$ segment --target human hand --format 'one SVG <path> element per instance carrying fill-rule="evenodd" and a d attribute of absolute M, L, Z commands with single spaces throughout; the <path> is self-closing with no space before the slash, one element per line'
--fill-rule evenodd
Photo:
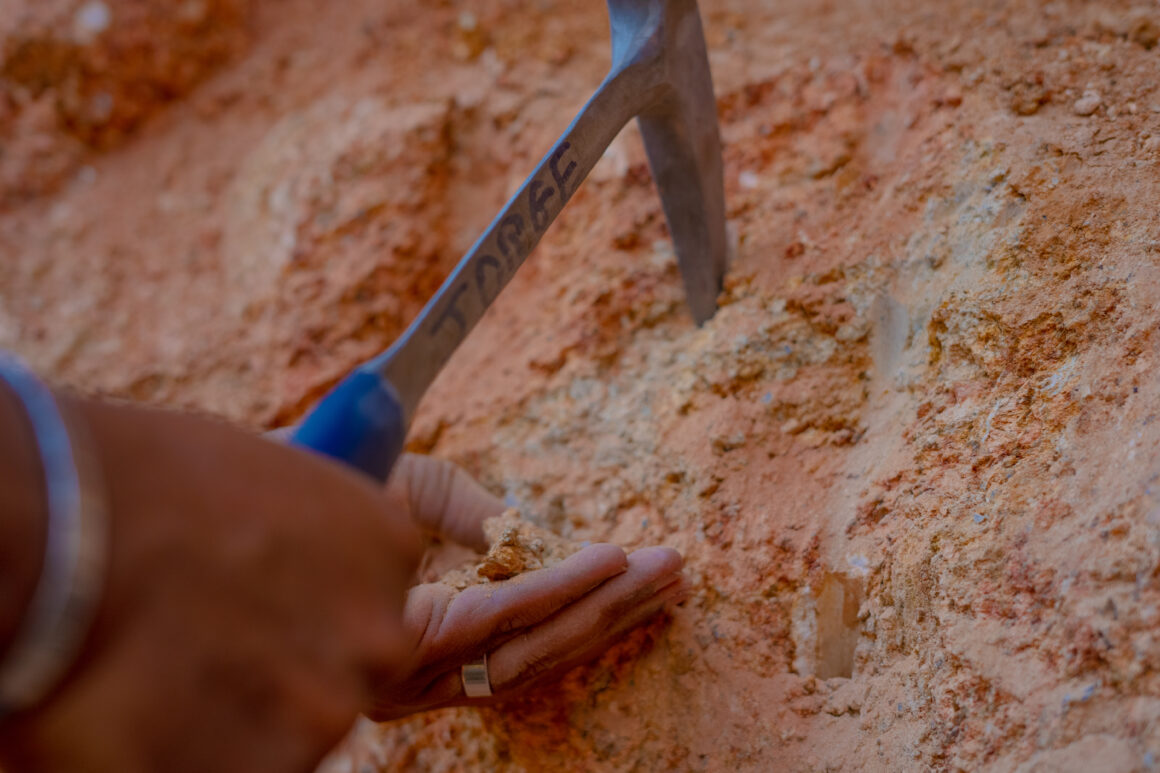
<path fill-rule="evenodd" d="M 112 533 L 109 571 L 103 599 L 80 661 L 45 703 L 0 725 L 0 763 L 12 770 L 129 771 L 308 771 L 347 732 L 358 712 L 369 704 L 369 683 L 405 657 L 409 642 L 400 629 L 403 599 L 418 557 L 419 539 L 407 516 L 391 509 L 379 486 L 333 462 L 211 422 L 182 415 L 67 400 L 86 418 L 107 486 Z"/>
<path fill-rule="evenodd" d="M 411 656 L 380 680 L 371 718 L 382 721 L 433 708 L 482 702 L 465 698 L 459 667 L 486 654 L 493 697 L 487 703 L 512 697 L 555 678 L 604 652 L 626 632 L 655 615 L 664 605 L 680 600 L 687 591 L 680 554 L 670 548 L 650 547 L 627 554 L 615 545 L 599 544 L 587 547 L 554 567 L 533 571 L 505 581 L 474 586 L 458 592 L 442 583 L 423 584 L 410 589 L 404 614 L 404 629 Z M 388 493 L 397 508 L 407 511 L 423 531 L 479 549 L 487 547 L 482 528 L 483 519 L 501 513 L 504 506 L 457 467 L 428 457 L 403 455 L 388 483 Z"/>

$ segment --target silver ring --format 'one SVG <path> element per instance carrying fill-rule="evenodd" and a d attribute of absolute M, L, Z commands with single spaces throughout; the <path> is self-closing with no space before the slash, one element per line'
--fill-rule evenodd
<path fill-rule="evenodd" d="M 479 659 L 465 664 L 461 667 L 461 679 L 467 698 L 488 697 L 492 695 L 488 671 L 487 658 L 486 654 Z"/>

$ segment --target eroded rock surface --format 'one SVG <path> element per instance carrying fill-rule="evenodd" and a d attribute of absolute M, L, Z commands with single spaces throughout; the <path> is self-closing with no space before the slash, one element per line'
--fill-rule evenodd
<path fill-rule="evenodd" d="M 1155 2 L 834 2 L 724 0 L 704 7 L 725 150 L 728 215 L 736 249 L 718 314 L 699 329 L 689 319 L 659 204 L 635 129 L 625 131 L 423 402 L 409 446 L 455 460 L 564 540 L 673 545 L 684 553 L 696 593 L 673 617 L 634 634 L 594 665 L 502 710 L 460 708 L 360 730 L 331 764 L 335 770 L 582 770 L 1150 770 L 1160 758 L 1160 310 L 1160 115 Z M 184 98 L 150 110 L 115 154 L 77 146 L 87 168 L 60 174 L 58 193 L 29 200 L 0 217 L 0 345 L 18 350 L 51 377 L 85 390 L 210 411 L 259 427 L 291 421 L 351 365 L 389 343 L 599 82 L 609 53 L 601 4 L 492 2 L 427 6 L 253 0 L 248 48 Z M 49 126 L 60 115 L 42 104 L 22 111 Z"/>
<path fill-rule="evenodd" d="M 87 147 L 107 148 L 118 144 L 157 111 L 185 94 L 247 48 L 250 0 L 7 0 L 0 15 L 0 146 L 0 208 L 54 188 L 85 159 Z"/>

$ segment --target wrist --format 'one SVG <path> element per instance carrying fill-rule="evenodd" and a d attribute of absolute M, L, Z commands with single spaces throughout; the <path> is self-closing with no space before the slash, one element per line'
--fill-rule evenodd
<path fill-rule="evenodd" d="M 0 663 L 4 659 L 27 612 L 43 568 L 46 540 L 47 498 L 35 438 L 19 402 L 9 387 L 0 379 L 0 636 Z"/>
<path fill-rule="evenodd" d="M 48 697 L 75 661 L 92 622 L 101 588 L 104 570 L 107 527 L 101 481 L 82 426 L 62 408 L 52 392 L 16 359 L 0 353 L 0 377 L 9 389 L 8 396 L 23 413 L 26 429 L 35 442 L 37 474 L 28 475 L 15 491 L 27 493 L 38 479 L 43 491 L 43 551 L 31 598 L 16 600 L 10 606 L 23 608 L 0 664 L 0 719 L 34 708 Z M 26 464 L 26 454 L 11 447 L 19 468 Z M 20 418 L 10 416 L 10 422 L 19 425 Z M 19 506 L 27 511 L 28 501 Z M 27 529 L 27 517 L 21 519 Z"/>

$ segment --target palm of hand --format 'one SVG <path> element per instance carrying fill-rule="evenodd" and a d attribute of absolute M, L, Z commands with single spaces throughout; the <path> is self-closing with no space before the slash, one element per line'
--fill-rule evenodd
<path fill-rule="evenodd" d="M 460 592 L 440 583 L 419 584 L 409 591 L 402 622 L 413 653 L 404 663 L 379 677 L 371 718 L 384 720 L 427 709 L 466 703 L 459 668 L 486 653 L 494 699 L 512 697 L 600 654 L 628 630 L 655 614 L 667 603 L 679 600 L 687 589 L 680 555 L 672 549 L 655 547 L 638 550 L 629 555 L 616 545 L 598 544 L 587 547 L 556 566 L 535 571 L 502 582 L 470 587 Z M 502 511 L 503 505 L 451 463 L 405 454 L 388 484 L 388 493 L 425 533 L 478 550 L 487 548 L 481 523 Z"/>

